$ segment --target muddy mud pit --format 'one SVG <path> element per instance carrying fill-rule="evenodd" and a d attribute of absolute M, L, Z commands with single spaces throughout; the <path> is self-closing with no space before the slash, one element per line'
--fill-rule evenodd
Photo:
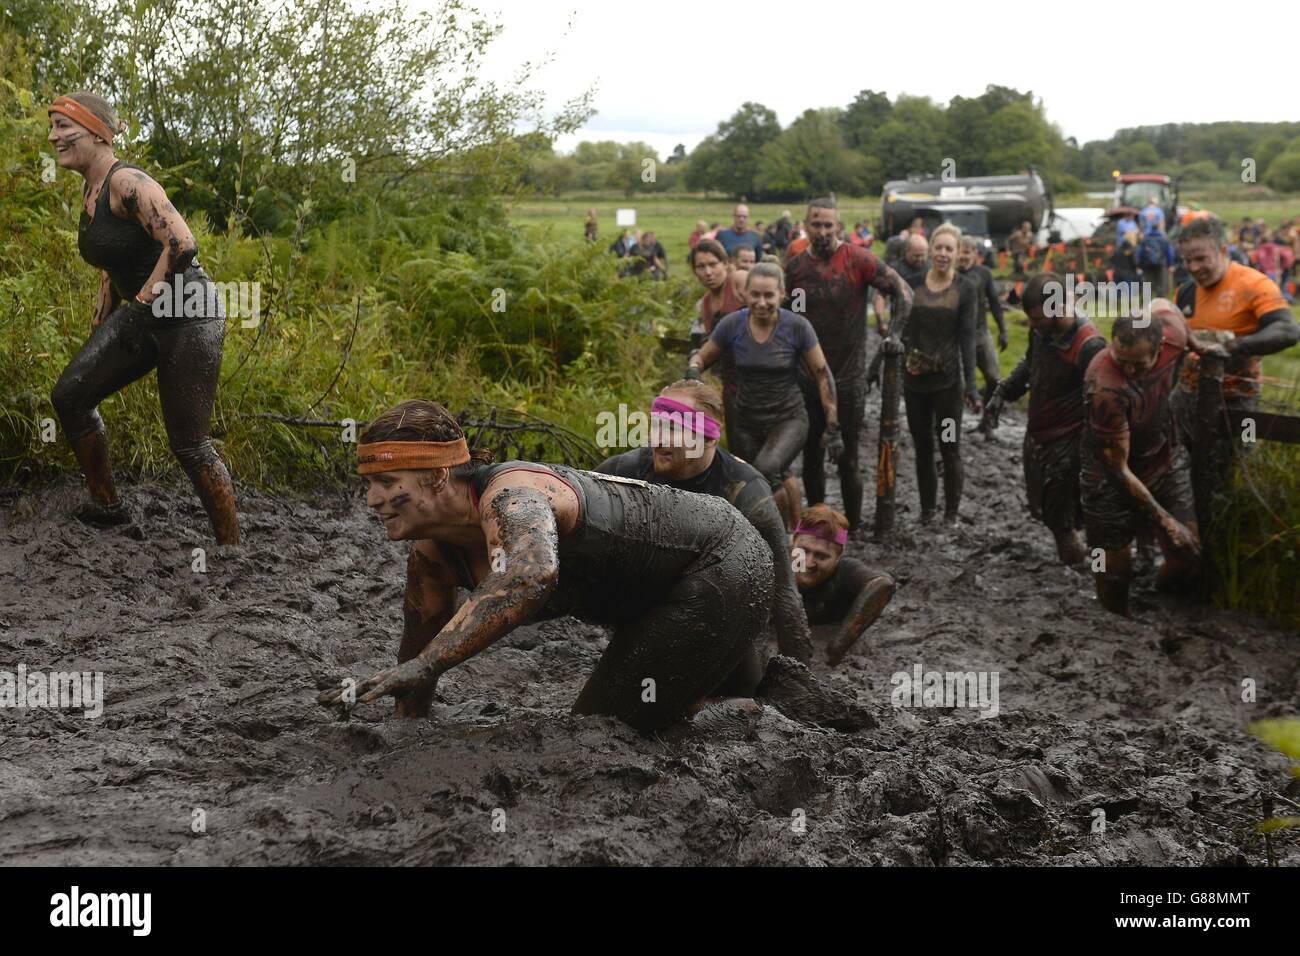
<path fill-rule="evenodd" d="M 1286 759 L 1245 733 L 1249 720 L 1300 712 L 1296 635 L 1202 606 L 1183 607 L 1150 591 L 1150 572 L 1135 590 L 1135 621 L 1100 611 L 1087 578 L 1056 564 L 1050 535 L 1027 517 L 1018 461 L 1023 414 L 1008 410 L 997 443 L 985 443 L 966 419 L 966 491 L 959 528 L 919 528 L 910 444 L 900 465 L 900 532 L 887 549 L 852 541 L 848 551 L 895 574 L 900 590 L 883 616 L 833 672 L 819 654 L 812 673 L 853 699 L 852 712 L 793 719 L 775 709 L 708 708 L 689 726 L 648 738 L 607 717 L 572 717 L 567 711 L 606 643 L 603 630 L 564 619 L 522 628 L 440 679 L 432 720 L 397 721 L 390 702 L 362 706 L 344 721 L 314 702 L 319 689 L 393 664 L 401 632 L 406 545 L 387 541 L 359 491 L 298 498 L 239 491 L 243 546 L 218 549 L 188 482 L 122 488 L 140 529 L 93 531 L 69 517 L 84 492 L 73 484 L 0 502 L 0 669 L 104 671 L 104 714 L 89 720 L 78 711 L 0 709 L 0 862 L 11 864 L 1063 864 L 1264 864 L 1261 794 L 1279 793 L 1300 802 Z M 970 709 L 893 708 L 891 675 L 920 663 L 926 671 L 997 671 L 1000 714 L 986 720 Z M 1300 839 L 1281 834 L 1272 841 L 1280 864 L 1300 864 Z M 807 679 L 794 664 L 768 676 L 789 685 Z M 190 570 L 195 547 L 208 547 L 206 575 Z M 1244 678 L 1256 681 L 1258 704 L 1240 701 Z M 1098 808 L 1106 814 L 1105 834 L 1091 833 Z M 874 406 L 864 448 L 875 449 Z"/>

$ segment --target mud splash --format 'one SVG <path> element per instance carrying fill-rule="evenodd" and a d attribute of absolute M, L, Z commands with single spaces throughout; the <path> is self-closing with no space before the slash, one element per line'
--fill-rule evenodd
<path fill-rule="evenodd" d="M 899 592 L 883 616 L 833 672 L 819 650 L 812 672 L 854 702 L 849 714 L 790 718 L 771 705 L 752 710 L 709 708 L 691 725 L 649 739 L 609 718 L 572 716 L 567 712 L 606 641 L 603 631 L 565 619 L 523 628 L 441 678 L 431 721 L 395 721 L 389 704 L 364 706 L 342 722 L 313 702 L 316 691 L 391 664 L 400 639 L 405 547 L 387 541 L 358 494 L 292 498 L 240 492 L 244 546 L 218 549 L 189 487 L 131 486 L 123 495 L 138 517 L 138 530 L 91 530 L 68 517 L 83 492 L 73 485 L 0 508 L 0 669 L 103 671 L 105 714 L 89 721 L 78 711 L 0 709 L 0 862 L 29 864 L 1079 864 L 1263 864 L 1264 840 L 1252 831 L 1264 792 L 1300 799 L 1286 760 L 1244 733 L 1249 720 L 1300 713 L 1296 638 L 1243 617 L 1173 604 L 1138 586 L 1132 622 L 1102 613 L 1086 578 L 1055 563 L 1049 534 L 1027 517 L 1019 469 L 1019 412 L 1009 411 L 995 444 L 967 432 L 964 519 L 957 529 L 919 528 L 910 446 L 899 470 L 900 535 L 886 550 L 851 542 L 850 551 L 896 576 Z M 997 671 L 999 716 L 980 720 L 975 709 L 893 708 L 891 676 L 920 665 L 936 671 Z M 1274 841 L 1279 863 L 1300 865 L 1300 840 L 1280 834 Z M 1246 678 L 1255 681 L 1259 703 L 1240 701 Z M 195 548 L 206 548 L 206 573 L 194 572 Z"/>

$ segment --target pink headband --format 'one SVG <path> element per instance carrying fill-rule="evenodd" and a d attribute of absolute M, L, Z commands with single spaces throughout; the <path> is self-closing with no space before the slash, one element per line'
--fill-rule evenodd
<path fill-rule="evenodd" d="M 820 528 L 809 527 L 799 523 L 794 532 L 794 535 L 806 535 L 818 538 L 833 543 L 842 547 L 847 543 L 848 531 L 843 529 L 837 531 L 833 534 Z"/>
<path fill-rule="evenodd" d="M 720 439 L 722 430 L 719 423 L 711 417 L 685 404 L 659 395 L 652 401 L 651 416 L 667 419 L 697 434 L 701 434 L 707 439 Z"/>

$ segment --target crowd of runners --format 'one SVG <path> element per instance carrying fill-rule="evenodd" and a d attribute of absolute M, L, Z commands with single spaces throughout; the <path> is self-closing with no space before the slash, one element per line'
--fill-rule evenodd
<path fill-rule="evenodd" d="M 369 421 L 356 450 L 368 500 L 390 539 L 409 541 L 403 632 L 396 666 L 319 696 L 324 705 L 352 705 L 391 695 L 405 717 L 429 714 L 438 677 L 526 622 L 561 614 L 605 625 L 613 635 L 574 705 L 575 712 L 610 714 L 644 730 L 662 729 L 716 698 L 749 698 L 759 691 L 768 663 L 768 635 L 780 654 L 806 663 L 816 654 L 810 625 L 832 626 L 822 654 L 839 664 L 891 600 L 892 576 L 844 554 L 863 524 L 867 395 L 884 367 L 898 372 L 916 464 L 920 525 L 936 520 L 942 483 L 943 522 L 959 523 L 963 490 L 962 436 L 965 411 L 992 434 L 1007 403 L 1029 395 L 1023 462 L 1030 509 L 1052 532 L 1061 562 L 1091 571 L 1103 607 L 1126 614 L 1134 540 L 1150 534 L 1165 552 L 1156 583 L 1172 590 L 1195 586 L 1200 548 L 1191 477 L 1197 455 L 1216 460 L 1245 452 L 1228 416 L 1213 425 L 1214 443 L 1191 442 L 1201 388 L 1221 388 L 1228 413 L 1248 413 L 1260 401 L 1260 357 L 1296 344 L 1300 331 L 1275 281 L 1231 259 L 1223 224 L 1207 216 L 1185 224 L 1177 241 L 1190 281 L 1114 322 L 1109 341 L 1062 293 L 1065 277 L 1049 272 L 1030 276 L 1020 298 L 1031 329 L 1029 348 L 1003 381 L 985 315 L 996 318 L 999 350 L 1009 343 L 1001 302 L 978 248 L 950 224 L 906 236 L 891 263 L 876 258 L 860 224 L 847 237 L 833 197 L 809 202 L 803 219 L 763 231 L 748 228 L 748 208 L 737 206 L 733 226 L 693 240 L 689 264 L 703 288 L 684 374 L 651 399 L 652 444 L 608 459 L 592 472 L 542 462 L 495 462 L 469 445 L 453 413 L 431 400 L 406 400 Z M 233 485 L 208 436 L 225 324 L 220 309 L 183 314 L 154 291 L 174 278 L 206 288 L 193 235 L 155 180 L 113 154 L 118 119 L 101 97 L 74 93 L 50 105 L 50 139 L 61 166 L 85 178 L 78 248 L 103 277 L 91 334 L 54 389 L 53 402 L 94 499 L 80 517 L 101 526 L 131 520 L 115 489 L 99 402 L 155 368 L 170 441 L 223 544 L 239 543 Z M 843 511 L 826 505 L 826 462 L 839 474 Z M 668 268 L 657 239 L 636 237 L 653 270 Z M 869 363 L 871 311 L 880 343 Z"/>

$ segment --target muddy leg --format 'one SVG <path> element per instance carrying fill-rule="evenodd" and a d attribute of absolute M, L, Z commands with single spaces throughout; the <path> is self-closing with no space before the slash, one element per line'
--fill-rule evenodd
<path fill-rule="evenodd" d="M 788 530 L 795 528 L 799 523 L 802 511 L 802 504 L 798 481 L 792 477 L 787 477 L 783 483 L 784 497 L 784 502 L 778 501 L 778 507 Z"/>
<path fill-rule="evenodd" d="M 1132 574 L 1132 561 L 1130 548 L 1126 546 L 1122 549 L 1104 551 L 1104 570 L 1095 573 L 1095 583 L 1097 595 L 1100 602 L 1107 610 L 1122 616 L 1128 616 L 1128 599 L 1129 585 Z"/>
<path fill-rule="evenodd" d="M 828 647 L 827 652 L 828 661 L 833 666 L 841 662 L 853 645 L 880 615 L 891 600 L 895 592 L 895 583 L 889 576 L 883 575 L 872 579 L 867 583 L 851 611 L 849 620 Z"/>
<path fill-rule="evenodd" d="M 1077 565 L 1085 560 L 1088 554 L 1082 535 L 1078 530 L 1053 530 L 1058 557 L 1062 564 L 1069 566 Z"/>
<path fill-rule="evenodd" d="M 225 464 L 213 448 L 209 435 L 210 422 L 220 369 L 225 326 L 223 318 L 182 324 L 156 333 L 160 349 L 158 376 L 160 398 L 171 449 L 186 472 L 206 512 L 219 545 L 236 545 L 240 539 L 232 482 Z"/>
<path fill-rule="evenodd" d="M 129 521 L 129 515 L 121 503 L 114 483 L 104 423 L 97 410 L 98 403 L 145 374 L 155 366 L 156 349 L 129 320 L 124 306 L 116 310 L 94 329 L 86 342 L 62 373 L 52 392 L 51 398 L 63 430 L 86 477 L 93 505 L 79 513 L 79 517 L 97 524 L 118 524 Z"/>
<path fill-rule="evenodd" d="M 915 447 L 917 480 L 921 510 L 921 523 L 926 523 L 933 518 L 937 499 L 938 478 L 935 462 L 933 409 L 930 395 L 904 391 L 904 397 L 908 428 Z"/>

